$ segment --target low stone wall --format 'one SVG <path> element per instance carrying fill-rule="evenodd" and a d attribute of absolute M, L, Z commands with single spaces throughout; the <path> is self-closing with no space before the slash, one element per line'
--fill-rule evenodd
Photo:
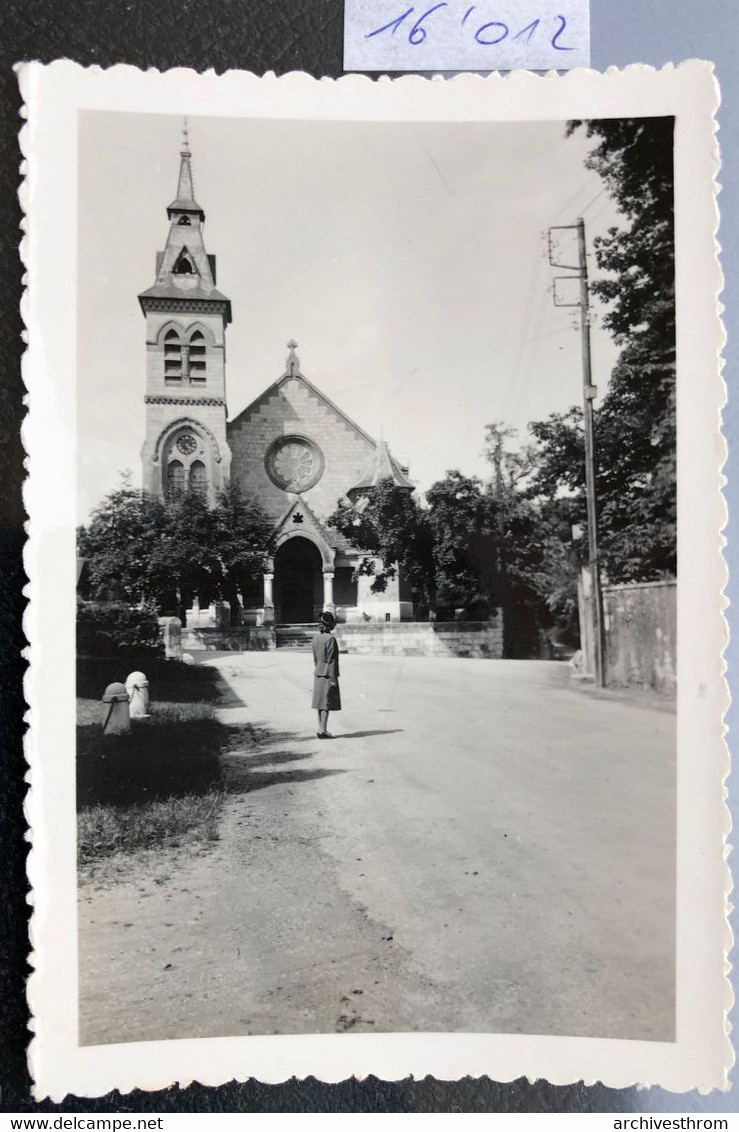
<path fill-rule="evenodd" d="M 342 653 L 378 655 L 490 658 L 497 659 L 503 657 L 502 618 L 498 617 L 488 622 L 396 622 L 337 625 L 335 633 Z"/>
<path fill-rule="evenodd" d="M 492 658 L 497 659 L 502 656 L 502 620 L 497 618 L 488 622 L 399 622 L 336 625 L 336 635 L 341 653 L 374 655 Z M 182 628 L 181 647 L 186 652 L 209 651 L 267 651 L 276 647 L 276 634 L 273 627 L 257 626 L 240 626 L 227 629 L 205 628 Z"/>
<path fill-rule="evenodd" d="M 275 628 L 262 626 L 235 626 L 226 629 L 208 628 L 193 628 L 187 627 L 182 630 L 181 644 L 185 652 L 203 651 L 267 651 L 276 647 Z"/>

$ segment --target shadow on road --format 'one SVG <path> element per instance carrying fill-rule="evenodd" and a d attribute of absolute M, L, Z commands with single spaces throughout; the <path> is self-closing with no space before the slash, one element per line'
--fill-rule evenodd
<path fill-rule="evenodd" d="M 241 754 L 262 752 L 278 746 L 290 746 L 317 741 L 314 733 L 300 734 L 286 730 L 273 730 L 246 722 L 241 724 L 226 724 L 226 737 L 223 748 L 225 754 L 234 751 Z"/>
<path fill-rule="evenodd" d="M 312 753 L 306 753 L 295 751 L 281 751 L 275 752 L 263 751 L 231 750 L 224 754 L 222 759 L 224 768 L 231 770 L 250 770 L 259 766 L 272 765 L 279 765 L 304 760 L 312 757 Z"/>
<path fill-rule="evenodd" d="M 351 733 L 344 733 L 335 735 L 334 739 L 344 740 L 347 739 L 354 739 L 384 735 L 388 735 L 402 733 L 404 729 L 399 728 L 395 729 L 385 729 L 358 731 Z"/>
<path fill-rule="evenodd" d="M 228 794 L 243 794 L 271 786 L 310 781 L 347 772 L 342 768 L 304 768 L 259 770 L 260 767 L 275 767 L 311 758 L 312 754 L 284 751 L 249 755 L 230 752 L 223 758 L 224 784 Z"/>

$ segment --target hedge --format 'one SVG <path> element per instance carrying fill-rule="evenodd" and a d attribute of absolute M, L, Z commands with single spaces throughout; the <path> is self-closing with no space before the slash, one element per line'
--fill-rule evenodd
<path fill-rule="evenodd" d="M 77 652 L 81 655 L 101 656 L 127 652 L 160 654 L 162 648 L 156 608 L 149 605 L 139 608 L 131 607 L 123 603 L 100 603 L 79 601 L 77 609 Z"/>

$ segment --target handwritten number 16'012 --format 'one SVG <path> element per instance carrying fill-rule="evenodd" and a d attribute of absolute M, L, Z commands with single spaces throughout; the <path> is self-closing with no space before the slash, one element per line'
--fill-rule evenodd
<path fill-rule="evenodd" d="M 474 35 L 475 41 L 483 46 L 493 46 L 502 42 L 510 35 L 510 29 L 505 23 L 498 21 L 488 21 L 477 28 Z M 448 2 L 440 2 L 425 10 L 411 26 L 408 35 L 408 42 L 416 47 L 427 39 L 427 29 L 422 25 L 434 13 L 449 6 Z M 394 35 L 405 21 L 417 10 L 411 6 L 394 20 L 364 35 L 368 39 L 386 32 Z M 564 51 L 575 50 L 566 46 L 559 42 L 566 28 L 565 16 L 559 15 L 555 17 L 559 24 L 551 39 L 551 45 L 555 50 Z M 528 45 L 541 22 L 538 17 L 511 37 L 511 42 L 521 39 Z M 463 28 L 475 9 L 475 5 L 470 5 L 459 23 Z"/>

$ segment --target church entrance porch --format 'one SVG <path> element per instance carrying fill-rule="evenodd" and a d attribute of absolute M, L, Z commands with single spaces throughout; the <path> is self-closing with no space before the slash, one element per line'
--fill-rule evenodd
<path fill-rule="evenodd" d="M 322 560 L 319 550 L 311 540 L 299 536 L 288 539 L 277 549 L 274 560 L 273 600 L 276 624 L 314 624 L 324 606 L 324 581 Z"/>

